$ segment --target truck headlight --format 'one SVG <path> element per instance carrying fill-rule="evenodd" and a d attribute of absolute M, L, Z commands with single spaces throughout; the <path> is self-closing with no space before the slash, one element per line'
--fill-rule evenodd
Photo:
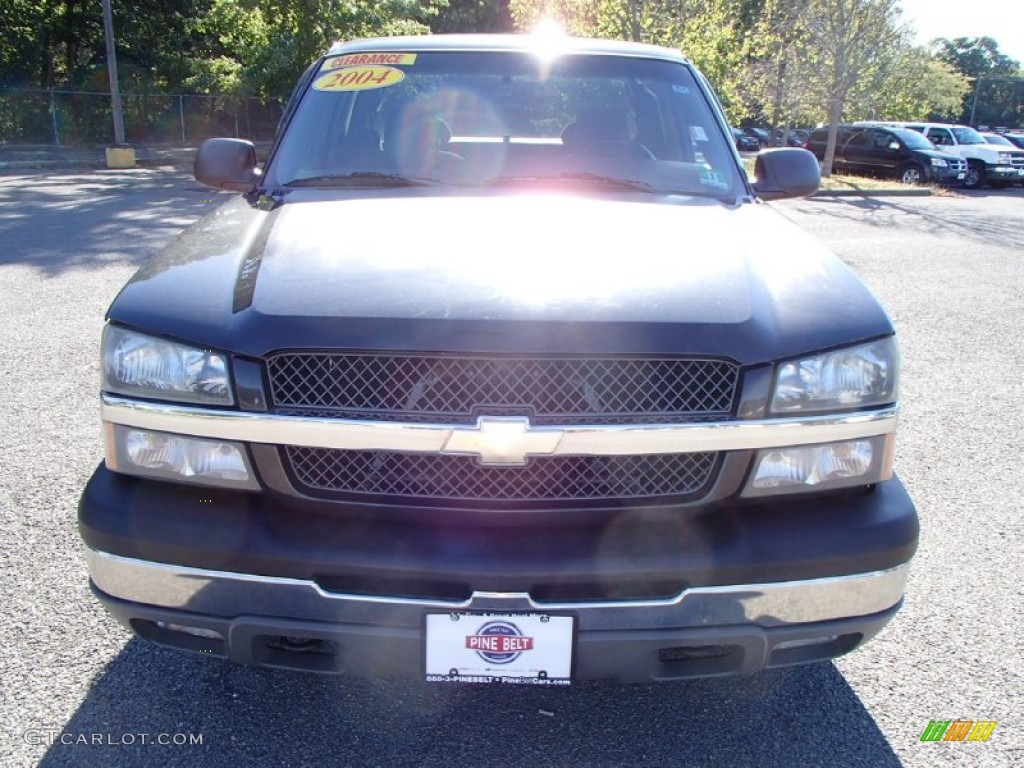
<path fill-rule="evenodd" d="M 199 349 L 153 337 L 108 324 L 104 330 L 102 345 L 102 387 L 105 391 L 127 395 L 204 404 L 230 405 L 234 402 L 230 384 L 226 356 L 207 349 Z"/>
<path fill-rule="evenodd" d="M 107 433 L 107 468 L 120 473 L 212 486 L 255 490 L 259 488 L 242 445 L 234 442 L 195 438 L 110 424 Z"/>
<path fill-rule="evenodd" d="M 897 390 L 898 352 L 894 336 L 876 341 L 779 364 L 771 402 L 771 411 L 776 414 L 785 414 L 848 410 L 895 403 Z"/>
<path fill-rule="evenodd" d="M 939 158 L 931 158 L 931 166 L 945 167 L 948 165 L 946 160 Z"/>
<path fill-rule="evenodd" d="M 998 163 L 1004 165 L 1011 165 L 1013 161 L 1013 155 L 1010 153 L 999 152 L 998 155 Z"/>
<path fill-rule="evenodd" d="M 890 434 L 856 440 L 814 445 L 760 450 L 756 457 L 753 470 L 742 496 L 753 497 L 808 491 L 817 491 L 874 484 L 889 479 L 892 471 L 893 436 Z"/>

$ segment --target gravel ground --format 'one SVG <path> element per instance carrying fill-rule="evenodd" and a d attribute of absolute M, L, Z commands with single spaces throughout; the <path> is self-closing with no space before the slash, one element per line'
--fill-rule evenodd
<path fill-rule="evenodd" d="M 104 310 L 129 275 L 177 230 L 214 207 L 219 198 L 184 176 L 142 168 L 134 171 L 0 177 L 0 291 L 4 461 L 0 465 L 0 502 L 3 648 L 0 652 L 0 765 L 89 766 L 142 765 L 567 766 L 1022 766 L 1024 759 L 1020 570 L 1024 473 L 1018 467 L 1022 427 L 1022 189 L 931 198 L 786 201 L 774 207 L 828 243 L 867 280 L 893 314 L 903 343 L 903 416 L 896 467 L 920 507 L 923 531 L 904 610 L 878 640 L 837 663 L 774 671 L 750 678 L 645 686 L 580 683 L 567 690 L 427 686 L 416 682 L 365 682 L 244 668 L 158 648 L 130 638 L 90 597 L 74 518 L 78 494 L 102 453 L 97 422 L 98 344 Z M 930 719 L 997 719 L 998 725 L 988 743 L 921 743 L 918 738 Z M 142 743 L 182 738 L 202 741 L 180 746 Z"/>

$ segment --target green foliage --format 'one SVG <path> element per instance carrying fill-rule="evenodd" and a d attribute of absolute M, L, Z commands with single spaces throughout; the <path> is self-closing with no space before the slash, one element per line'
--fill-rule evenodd
<path fill-rule="evenodd" d="M 45 28 L 46 7 L 44 3 L 31 0 L 3 0 L 0 4 L 0 30 L 4 30 L 0 37 L 0 85 L 27 84 L 34 84 L 38 73 L 38 63 L 36 52 L 39 42 L 39 31 Z"/>
<path fill-rule="evenodd" d="M 817 50 L 809 44 L 809 31 L 805 23 L 810 0 L 763 0 L 757 8 L 748 37 L 748 54 L 738 87 L 738 96 L 744 105 L 744 112 L 763 116 L 771 129 L 787 125 L 809 125 L 824 119 L 816 87 L 821 65 Z M 755 13 L 749 7 L 747 13 Z"/>
<path fill-rule="evenodd" d="M 936 58 L 944 62 L 969 79 L 970 90 L 963 95 L 958 116 L 960 121 L 969 122 L 974 119 L 975 124 L 993 126 L 1010 126 L 1024 124 L 1024 72 L 1020 63 L 999 52 L 997 42 L 990 37 L 970 38 L 961 37 L 950 40 L 942 38 L 932 41 L 932 47 Z"/>
<path fill-rule="evenodd" d="M 973 104 L 973 83 L 980 77 L 978 116 L 997 124 L 1024 123 L 1020 95 L 1024 85 L 992 79 L 1020 74 L 1019 65 L 1001 53 L 992 38 L 960 38 L 934 41 L 931 53 L 912 46 L 899 24 L 897 0 L 130 0 L 112 0 L 122 90 L 215 94 L 230 104 L 248 96 L 284 101 L 303 69 L 336 40 L 378 35 L 529 30 L 543 19 L 557 19 L 570 34 L 637 40 L 679 49 L 702 69 L 721 96 L 731 119 L 751 118 L 773 127 L 861 117 L 908 118 L 964 116 Z M 100 0 L 0 0 L 0 85 L 106 90 L 107 78 Z"/>
<path fill-rule="evenodd" d="M 337 40 L 381 35 L 423 34 L 429 31 L 426 22 L 444 5 L 444 0 L 428 0 L 424 3 L 401 0 L 214 0 L 210 12 L 195 22 L 194 31 L 197 38 L 205 41 L 207 56 L 195 57 L 184 85 L 205 92 L 284 99 L 305 67 Z"/>
<path fill-rule="evenodd" d="M 509 0 L 509 10 L 516 29 L 525 32 L 531 31 L 542 21 L 558 22 L 567 34 L 588 37 L 598 36 L 599 26 L 599 10 L 603 0 Z"/>
<path fill-rule="evenodd" d="M 945 62 L 935 58 L 924 47 L 910 47 L 900 51 L 897 65 L 899 76 L 886 78 L 870 103 L 852 117 L 867 119 L 883 117 L 894 120 L 922 120 L 955 121 L 959 118 L 962 100 L 972 90 L 968 79 Z"/>
<path fill-rule="evenodd" d="M 513 31 L 513 21 L 510 13 L 508 0 L 449 0 L 447 7 L 441 10 L 429 25 L 433 33 L 505 33 Z"/>
<path fill-rule="evenodd" d="M 962 37 L 951 40 L 940 38 L 932 41 L 932 47 L 936 58 L 945 62 L 964 75 L 969 77 L 1006 75 L 1012 76 L 1017 74 L 1021 64 L 998 51 L 998 43 L 991 37 L 968 38 Z"/>
<path fill-rule="evenodd" d="M 336 40 L 377 35 L 424 34 L 446 0 L 131 0 L 113 0 L 113 13 L 120 79 L 123 90 L 157 90 L 223 94 L 234 99 L 249 94 L 285 99 L 302 70 Z M 106 59 L 101 7 L 97 0 L 1 0 L 0 11 L 1 28 L 17 32 L 0 38 L 0 83 L 39 86 L 106 89 Z"/>
<path fill-rule="evenodd" d="M 835 149 L 836 127 L 845 116 L 874 100 L 874 95 L 891 79 L 900 77 L 899 66 L 900 54 L 909 44 L 909 31 L 899 24 L 899 8 L 896 0 L 810 0 L 803 23 L 807 34 L 805 46 L 812 50 L 819 64 L 814 73 L 807 73 L 811 80 L 811 92 L 825 108 L 825 121 L 832 126 L 822 164 L 822 175 L 830 176 Z"/>
<path fill-rule="evenodd" d="M 510 12 L 518 29 L 528 31 L 544 20 L 556 21 L 570 34 L 585 36 L 639 41 L 679 49 L 702 70 L 712 83 L 728 109 L 741 117 L 742 103 L 737 94 L 747 47 L 745 31 L 740 25 L 742 0 L 510 0 Z"/>

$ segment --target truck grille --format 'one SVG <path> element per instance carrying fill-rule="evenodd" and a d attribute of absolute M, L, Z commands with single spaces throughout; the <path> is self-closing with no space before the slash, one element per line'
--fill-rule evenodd
<path fill-rule="evenodd" d="M 276 410 L 298 415 L 326 415 L 342 418 L 471 424 L 481 415 L 528 416 L 532 423 L 551 425 L 629 423 L 667 423 L 722 418 L 732 411 L 738 378 L 738 366 L 727 361 L 695 359 L 625 358 L 541 358 L 322 353 L 282 353 L 267 358 L 271 394 Z"/>
<path fill-rule="evenodd" d="M 331 497 L 339 493 L 396 497 L 411 497 L 422 500 L 471 501 L 483 502 L 574 501 L 672 497 L 677 501 L 704 496 L 713 478 L 718 454 L 712 452 L 604 457 L 576 456 L 531 457 L 525 466 L 505 467 L 481 466 L 474 457 L 444 455 L 342 450 L 287 446 L 282 451 L 301 489 L 309 495 Z"/>

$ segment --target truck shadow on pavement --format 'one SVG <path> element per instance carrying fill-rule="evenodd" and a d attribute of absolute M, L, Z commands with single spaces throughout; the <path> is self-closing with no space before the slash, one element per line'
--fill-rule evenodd
<path fill-rule="evenodd" d="M 952 234 L 983 243 L 1003 247 L 1024 247 L 1024 231 L 1016 219 L 1011 221 L 1005 217 L 981 217 L 976 208 L 962 209 L 957 205 L 964 201 L 964 197 L 950 198 L 947 205 L 923 207 L 913 202 L 908 203 L 894 197 L 836 198 L 818 197 L 807 201 L 815 206 L 815 210 L 807 212 L 879 227 L 892 227 L 897 222 L 902 229 L 938 236 Z M 1004 195 L 1007 190 L 998 190 Z M 972 198 L 980 195 L 971 193 Z"/>
<path fill-rule="evenodd" d="M 139 266 L 173 235 L 201 216 L 212 211 L 226 200 L 225 194 L 201 186 L 186 174 L 168 169 L 133 169 L 122 171 L 51 172 L 0 176 L 0 239 L 5 246 L 0 254 L 0 265 L 21 264 L 32 266 L 51 276 L 75 269 L 127 264 Z"/>
<path fill-rule="evenodd" d="M 40 766 L 202 765 L 207 766 L 267 765 L 422 766 L 762 766 L 835 765 L 883 768 L 902 765 L 870 714 L 833 664 L 825 663 L 771 670 L 755 676 L 645 685 L 580 682 L 567 689 L 430 685 L 413 681 L 370 681 L 246 667 L 165 649 L 133 638 L 92 685 L 90 693 L 44 755 Z M 99 733 L 102 744 L 89 743 Z"/>

